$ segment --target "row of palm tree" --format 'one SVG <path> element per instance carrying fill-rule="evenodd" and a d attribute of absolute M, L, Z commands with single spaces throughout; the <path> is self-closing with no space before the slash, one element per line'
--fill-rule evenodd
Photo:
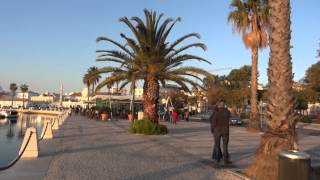
<path fill-rule="evenodd" d="M 290 0 L 233 0 L 230 6 L 234 8 L 229 15 L 228 19 L 233 25 L 236 30 L 242 35 L 245 46 L 251 49 L 252 55 L 251 104 L 252 111 L 250 127 L 258 129 L 256 92 L 257 86 L 257 77 L 258 49 L 267 47 L 268 33 L 269 35 L 270 55 L 268 73 L 269 80 L 268 113 L 267 130 L 262 137 L 261 143 L 257 151 L 255 162 L 249 171 L 255 179 L 277 179 L 277 158 L 278 152 L 284 149 L 297 149 L 297 140 L 295 130 L 295 123 L 297 118 L 294 112 L 294 99 L 292 91 L 292 66 L 290 52 L 290 41 L 291 37 L 290 24 Z M 133 34 L 133 38 L 120 34 L 125 41 L 125 45 L 106 37 L 98 37 L 96 42 L 105 41 L 117 46 L 118 50 L 97 50 L 98 56 L 97 61 L 115 62 L 118 66 L 109 66 L 98 69 L 96 73 L 99 74 L 105 73 L 114 75 L 108 77 L 97 86 L 95 91 L 97 91 L 106 85 L 111 84 L 117 81 L 121 82 L 120 89 L 131 83 L 130 90 L 134 89 L 136 81 L 141 80 L 144 82 L 144 115 L 152 121 L 156 123 L 157 115 L 156 111 L 158 102 L 160 84 L 165 87 L 168 81 L 174 82 L 180 86 L 184 91 L 190 91 L 190 85 L 199 89 L 200 85 L 193 79 L 201 79 L 193 74 L 195 73 L 210 77 L 211 74 L 197 67 L 187 67 L 183 66 L 184 62 L 190 60 L 198 60 L 203 62 L 211 63 L 202 57 L 182 53 L 188 49 L 194 47 L 198 47 L 205 50 L 206 46 L 202 43 L 194 43 L 178 48 L 176 47 L 186 40 L 193 37 L 200 38 L 199 34 L 193 33 L 183 36 L 172 43 L 168 42 L 167 38 L 175 24 L 180 21 L 180 18 L 175 19 L 169 18 L 160 23 L 163 14 L 158 15 L 152 11 L 145 10 L 145 21 L 135 16 L 130 20 L 126 17 L 120 19 L 121 22 L 127 25 Z"/>
<path fill-rule="evenodd" d="M 15 95 L 18 88 L 17 84 L 15 83 L 11 83 L 9 88 L 11 92 L 11 107 L 13 107 L 13 100 Z M 20 86 L 20 90 L 23 94 L 23 109 L 25 106 L 24 107 L 25 98 L 25 93 L 29 92 L 28 91 L 28 85 L 24 84 L 23 84 Z"/>
<path fill-rule="evenodd" d="M 90 87 L 92 87 L 92 91 L 91 89 L 92 95 L 93 95 L 95 87 L 95 86 L 99 81 L 101 77 L 98 73 L 97 75 L 98 68 L 94 66 L 93 66 L 89 68 L 86 73 L 83 77 L 83 82 L 87 87 L 88 90 L 87 99 L 88 97 L 87 101 L 88 105 L 87 108 L 89 108 L 89 103 L 90 93 L 91 95 L 90 91 Z"/>

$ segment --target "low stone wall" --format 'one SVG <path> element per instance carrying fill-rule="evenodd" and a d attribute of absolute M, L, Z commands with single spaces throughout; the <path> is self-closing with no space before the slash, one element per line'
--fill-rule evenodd
<path fill-rule="evenodd" d="M 39 110 L 18 110 L 19 113 L 30 114 L 34 114 L 49 115 L 54 115 L 54 116 L 63 114 L 63 112 L 59 111 L 55 111 Z"/>

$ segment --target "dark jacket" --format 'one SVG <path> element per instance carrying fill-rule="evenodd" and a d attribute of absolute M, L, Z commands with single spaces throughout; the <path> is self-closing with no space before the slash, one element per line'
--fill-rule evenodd
<path fill-rule="evenodd" d="M 228 133 L 229 131 L 229 125 L 230 111 L 226 108 L 216 108 L 210 118 L 211 126 L 211 131 L 213 134 L 216 133 Z"/>

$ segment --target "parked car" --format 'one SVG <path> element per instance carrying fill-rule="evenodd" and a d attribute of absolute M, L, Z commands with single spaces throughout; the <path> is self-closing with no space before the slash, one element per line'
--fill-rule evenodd
<path fill-rule="evenodd" d="M 230 125 L 236 125 L 234 126 L 238 125 L 241 126 L 243 123 L 243 121 L 237 116 L 232 114 L 229 119 L 230 121 Z"/>

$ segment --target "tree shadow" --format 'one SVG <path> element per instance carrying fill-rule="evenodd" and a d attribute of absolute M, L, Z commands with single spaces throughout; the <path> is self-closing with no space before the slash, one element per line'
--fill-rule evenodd
<path fill-rule="evenodd" d="M 181 165 L 182 166 L 178 166 L 170 168 L 162 169 L 155 171 L 144 173 L 145 174 L 135 176 L 130 178 L 130 180 L 152 179 L 168 179 L 177 175 L 192 171 L 196 169 L 201 169 L 205 167 L 211 167 L 217 169 L 231 168 L 231 166 L 224 166 L 216 165 L 213 161 L 206 159 L 199 159 L 201 160 L 197 160 L 190 163 L 186 163 Z M 214 170 L 213 170 L 208 173 L 212 173 L 212 175 L 205 177 L 209 179 L 211 178 L 215 179 L 219 177 L 214 176 L 215 172 Z M 200 174 L 198 177 L 198 179 L 200 175 L 201 176 Z"/>
<path fill-rule="evenodd" d="M 115 148 L 127 146 L 141 144 L 147 143 L 144 141 L 135 141 L 137 142 L 132 142 L 117 144 L 111 144 L 96 146 L 90 147 L 86 147 L 76 148 L 72 149 L 60 150 L 53 152 L 49 152 L 41 153 L 40 155 L 41 157 L 52 156 L 66 154 L 78 153 L 79 152 L 90 151 L 103 150 Z"/>
<path fill-rule="evenodd" d="M 192 127 L 182 128 L 178 127 L 180 128 L 175 128 L 169 129 L 171 135 L 172 134 L 179 134 L 192 133 L 205 131 L 209 133 L 210 133 L 210 127 Z"/>

